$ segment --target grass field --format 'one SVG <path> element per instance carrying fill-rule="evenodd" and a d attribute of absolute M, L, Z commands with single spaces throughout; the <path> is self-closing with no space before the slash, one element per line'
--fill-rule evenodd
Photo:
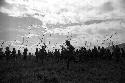
<path fill-rule="evenodd" d="M 15 61 L 14 60 L 8 61 L 4 60 L 0 60 L 0 83 L 125 83 L 125 72 L 123 62 L 117 62 L 117 63 L 114 61 L 91 61 L 80 63 L 74 63 L 72 62 L 71 61 L 69 70 L 67 70 L 66 65 L 67 64 L 63 61 L 59 61 L 61 62 L 57 63 L 53 61 L 44 61 L 43 65 L 41 62 L 35 62 L 35 60 L 30 60 L 24 61 L 20 59 Z"/>

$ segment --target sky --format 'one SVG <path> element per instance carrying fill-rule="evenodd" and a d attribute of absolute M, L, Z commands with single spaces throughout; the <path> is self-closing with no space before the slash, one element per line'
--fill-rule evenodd
<path fill-rule="evenodd" d="M 15 47 L 19 49 L 26 47 L 32 50 L 37 47 L 41 44 L 41 40 L 47 44 L 49 49 L 55 47 L 59 48 L 59 45 L 64 43 L 66 39 L 70 39 L 71 40 L 71 44 L 75 46 L 75 47 L 84 46 L 91 47 L 95 45 L 108 46 L 112 41 L 116 44 L 123 43 L 125 42 L 125 36 L 124 38 L 125 32 L 125 0 L 0 0 L 0 38 L 1 44 L 4 40 L 5 41 L 4 46 L 9 45 L 13 47 Z"/>

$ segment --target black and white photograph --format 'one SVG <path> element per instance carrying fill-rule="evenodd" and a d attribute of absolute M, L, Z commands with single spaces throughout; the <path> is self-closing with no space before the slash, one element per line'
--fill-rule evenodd
<path fill-rule="evenodd" d="M 125 0 L 0 0 L 0 83 L 125 83 Z"/>

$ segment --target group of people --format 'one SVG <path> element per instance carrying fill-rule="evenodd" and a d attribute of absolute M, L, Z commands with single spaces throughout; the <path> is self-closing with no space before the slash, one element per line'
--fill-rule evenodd
<path fill-rule="evenodd" d="M 125 55 L 124 48 L 119 48 L 119 46 L 118 45 L 114 46 L 113 44 L 112 48 L 112 52 L 110 49 L 107 49 L 103 47 L 98 46 L 97 48 L 96 46 L 92 49 L 87 49 L 84 47 L 79 48 L 81 49 L 75 49 L 74 46 L 71 45 L 70 41 L 66 40 L 65 45 L 66 43 L 66 47 L 62 45 L 61 48 L 61 52 L 59 49 L 55 49 L 55 51 L 54 52 L 48 51 L 47 53 L 46 48 L 47 46 L 44 44 L 41 48 L 41 49 L 36 48 L 35 56 L 34 56 L 36 61 L 38 62 L 41 61 L 43 63 L 45 59 L 49 58 L 53 59 L 57 62 L 62 61 L 60 60 L 65 60 L 67 62 L 67 66 L 69 66 L 69 63 L 72 62 L 81 62 L 91 60 L 114 60 L 118 61 L 122 58 L 125 59 Z M 25 48 L 23 53 L 21 54 L 20 50 L 19 49 L 17 53 L 15 48 L 14 47 L 12 51 L 10 51 L 9 47 L 6 47 L 6 51 L 5 52 L 1 51 L 4 49 L 2 48 L 0 48 L 0 61 L 2 58 L 6 58 L 6 60 L 14 59 L 15 60 L 20 57 L 24 57 L 21 59 L 26 60 L 27 60 L 28 55 L 31 55 L 31 53 L 28 54 L 28 50 L 29 49 Z"/>

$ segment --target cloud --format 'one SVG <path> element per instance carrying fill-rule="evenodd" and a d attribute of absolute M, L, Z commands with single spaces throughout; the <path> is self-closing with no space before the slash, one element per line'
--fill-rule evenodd
<path fill-rule="evenodd" d="M 8 14 L 9 16 L 18 17 L 32 17 L 40 20 L 43 24 L 43 26 L 32 26 L 37 29 L 41 29 L 39 28 L 41 27 L 45 29 L 45 34 L 51 33 L 52 34 L 67 35 L 69 31 L 69 33 L 76 34 L 77 36 L 77 38 L 73 40 L 75 40 L 82 41 L 78 39 L 83 36 L 83 40 L 91 41 L 96 42 L 97 38 L 98 40 L 102 40 L 104 35 L 107 33 L 113 32 L 110 30 L 116 31 L 116 32 L 124 29 L 124 25 L 123 27 L 121 27 L 120 22 L 124 22 L 125 13 L 124 11 L 125 5 L 124 7 L 125 0 L 51 0 L 53 1 L 47 0 L 5 0 L 5 2 L 9 5 L 4 5 L 0 7 L 0 12 Z M 27 35 L 30 37 L 34 36 L 33 34 L 31 35 Z M 122 34 L 119 34 L 122 36 L 123 32 Z"/>
<path fill-rule="evenodd" d="M 124 11 L 125 7 L 125 0 L 119 0 L 119 4 L 122 8 Z"/>
<path fill-rule="evenodd" d="M 104 5 L 106 6 L 107 5 L 106 9 L 107 7 L 112 10 L 113 7 L 114 11 L 115 9 L 117 13 L 122 14 L 120 13 L 125 13 L 125 9 L 124 11 L 125 7 L 124 3 L 125 5 L 125 0 L 108 0 L 108 2 Z"/>
<path fill-rule="evenodd" d="M 121 18 L 123 17 L 118 18 L 120 17 L 114 19 L 112 18 L 113 19 L 109 18 L 111 19 L 103 18 L 105 19 L 101 19 L 97 20 L 99 19 L 95 20 L 89 20 L 83 23 L 86 25 L 97 24 L 103 23 L 114 22 L 120 22 L 118 21 L 123 22 L 125 22 L 125 19 Z"/>
<path fill-rule="evenodd" d="M 20 17 L 30 16 L 38 19 L 45 23 L 54 24 L 60 23 L 60 24 L 77 23 L 81 21 L 87 20 L 89 16 L 90 17 L 95 17 L 95 15 L 97 16 L 98 11 L 99 13 L 98 6 L 99 8 L 102 4 L 103 5 L 105 6 L 101 8 L 106 11 L 112 8 L 109 7 L 111 7 L 110 3 L 104 3 L 107 1 L 99 0 L 101 1 L 93 0 L 75 0 L 57 0 L 52 0 L 54 1 L 46 0 L 42 1 L 42 0 L 11 0 L 6 0 L 6 3 L 10 5 L 9 9 L 7 6 L 5 6 L 1 7 L 1 12 L 6 13 L 11 16 Z M 106 6 L 107 8 L 104 7 Z"/>
<path fill-rule="evenodd" d="M 4 1 L 6 0 L 0 0 L 0 7 L 10 5 Z"/>
<path fill-rule="evenodd" d="M 100 6 L 100 11 L 104 12 L 104 13 L 108 12 L 112 12 L 114 9 L 112 2 L 107 2 L 103 4 L 101 8 Z"/>
<path fill-rule="evenodd" d="M 28 17 L 28 16 L 36 18 L 40 20 L 46 24 L 63 24 L 76 23 L 83 22 L 87 20 L 94 19 L 94 17 L 100 18 L 100 19 L 105 17 L 106 16 L 110 17 L 111 18 L 116 18 L 114 17 L 113 17 L 113 13 L 115 16 L 119 16 L 119 14 L 123 15 L 123 16 L 125 15 L 121 13 L 120 10 L 121 5 L 124 6 L 124 0 L 99 0 L 101 1 L 93 0 L 67 0 L 52 0 L 54 1 L 46 0 L 27 0 L 6 0 L 6 3 L 9 5 L 3 6 L 0 9 L 1 12 L 6 13 L 10 16 L 19 17 Z"/>
<path fill-rule="evenodd" d="M 4 4 L 4 0 L 0 0 L 0 6 Z"/>
<path fill-rule="evenodd" d="M 67 0 L 52 0 L 54 1 L 46 0 L 27 0 L 6 0 L 6 2 L 9 6 L 10 7 L 5 6 L 1 7 L 1 12 L 6 13 L 7 13 L 11 16 L 19 17 L 30 16 L 38 19 L 44 22 L 44 23 L 55 24 L 59 23 L 62 24 L 67 24 L 71 22 L 72 23 L 76 23 L 90 19 L 87 17 L 96 17 L 100 18 L 106 16 L 112 17 L 111 13 L 107 13 L 108 12 L 114 11 L 113 13 L 115 14 L 119 13 L 120 15 L 120 11 L 115 11 L 122 6 L 120 5 L 124 6 L 124 0 L 98 0 L 100 1 L 94 0 Z M 107 14 L 103 14 L 99 15 L 100 13 L 98 12 L 104 12 L 106 13 Z"/>

